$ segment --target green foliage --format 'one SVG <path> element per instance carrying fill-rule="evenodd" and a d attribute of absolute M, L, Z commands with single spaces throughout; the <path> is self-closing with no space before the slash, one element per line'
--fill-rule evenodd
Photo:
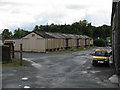
<path fill-rule="evenodd" d="M 13 35 L 12 32 L 9 31 L 9 29 L 4 29 L 2 33 L 3 40 L 8 39 L 13 39 L 18 38 L 16 39 L 20 38 L 29 33 L 30 32 L 19 28 L 15 30 Z"/>
<path fill-rule="evenodd" d="M 12 32 L 9 31 L 9 29 L 4 29 L 2 33 L 2 37 L 3 39 L 7 39 L 12 38 Z"/>
<path fill-rule="evenodd" d="M 62 33 L 71 34 L 86 35 L 92 37 L 94 39 L 96 39 L 98 37 L 105 39 L 107 38 L 105 37 L 112 37 L 111 32 L 112 34 L 111 26 L 106 25 L 98 26 L 100 27 L 91 26 L 93 25 L 86 20 L 81 20 L 83 21 L 76 22 L 70 25 L 68 24 L 67 26 L 66 24 L 62 25 L 50 24 L 52 25 L 36 25 L 33 30 L 48 32 L 55 32 Z M 29 33 L 28 31 L 27 31 L 19 28 L 15 30 L 13 36 L 12 34 L 8 29 L 4 29 L 3 33 L 2 34 L 4 39 L 19 38 L 20 38 Z"/>
<path fill-rule="evenodd" d="M 20 38 L 29 33 L 29 32 L 19 28 L 15 30 L 14 33 L 14 38 Z"/>
<path fill-rule="evenodd" d="M 34 30 L 38 30 L 39 28 L 39 26 L 37 24 L 34 29 Z"/>
<path fill-rule="evenodd" d="M 105 40 L 101 38 L 99 39 L 94 40 L 94 46 L 97 46 L 102 47 L 106 46 L 105 41 Z"/>
<path fill-rule="evenodd" d="M 95 39 L 98 37 L 105 39 L 107 38 L 105 37 L 110 37 L 111 35 L 112 29 L 111 31 L 111 26 L 106 25 L 98 26 L 100 27 L 91 26 L 93 25 L 86 20 L 84 20 L 82 21 L 76 22 L 70 25 L 68 24 L 67 26 L 66 24 L 62 25 L 50 24 L 52 25 L 39 25 L 41 26 L 36 25 L 34 29 L 35 30 L 49 32 L 55 32 L 64 33 L 83 35 L 87 35 Z"/>
<path fill-rule="evenodd" d="M 94 30 L 93 34 L 94 32 L 93 38 L 95 38 L 99 37 L 105 39 L 107 38 L 105 37 L 110 37 L 112 33 L 112 31 L 111 26 L 103 25 L 101 26 L 95 28 L 97 29 L 94 29 Z"/>

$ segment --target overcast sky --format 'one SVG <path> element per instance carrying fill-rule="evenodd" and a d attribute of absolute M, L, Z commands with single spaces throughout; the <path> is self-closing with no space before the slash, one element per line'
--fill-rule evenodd
<path fill-rule="evenodd" d="M 12 31 L 17 28 L 19 27 L 28 30 L 33 30 L 34 26 L 37 25 L 44 25 L 53 23 L 56 24 L 72 24 L 73 22 L 77 22 L 81 20 L 85 19 L 92 23 L 92 25 L 99 26 L 105 24 L 110 25 L 111 14 L 112 6 L 112 0 L 0 0 L 0 33 L 3 29 L 7 28 L 11 30 Z"/>

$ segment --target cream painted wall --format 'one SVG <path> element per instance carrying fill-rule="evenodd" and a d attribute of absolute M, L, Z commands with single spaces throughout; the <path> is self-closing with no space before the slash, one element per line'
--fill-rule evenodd
<path fill-rule="evenodd" d="M 40 52 L 45 52 L 45 39 L 41 37 L 33 32 L 29 34 L 21 39 L 15 41 L 15 50 L 18 51 L 20 50 L 20 45 L 22 42 L 23 46 L 23 51 L 27 51 Z"/>
<path fill-rule="evenodd" d="M 20 39 L 19 39 L 15 40 L 15 42 L 14 47 L 15 51 L 19 51 L 20 49 L 20 45 L 22 42 L 22 40 Z"/>
<path fill-rule="evenodd" d="M 44 52 L 45 50 L 45 39 L 33 32 L 32 33 L 28 35 L 23 38 L 22 37 L 23 49 L 25 51 L 31 51 L 40 52 Z"/>

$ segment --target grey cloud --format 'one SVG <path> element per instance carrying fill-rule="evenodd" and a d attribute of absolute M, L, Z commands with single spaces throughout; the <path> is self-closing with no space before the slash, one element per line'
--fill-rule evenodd
<path fill-rule="evenodd" d="M 10 26 L 8 26 L 9 30 L 13 32 L 14 32 L 15 29 L 20 28 L 25 30 L 32 31 L 36 24 L 35 23 L 31 23 L 27 22 L 19 26 L 14 25 Z"/>
<path fill-rule="evenodd" d="M 10 11 L 14 13 L 16 13 L 19 11 L 17 9 L 16 12 L 15 11 L 11 11 L 16 7 L 24 5 L 22 4 L 24 3 L 12 2 L 5 0 L 0 0 L 0 11 Z M 7 6 L 7 7 L 6 8 L 6 6 Z M 13 7 L 14 7 L 14 8 L 13 9 Z"/>
<path fill-rule="evenodd" d="M 47 16 L 45 16 L 44 17 L 42 16 L 38 18 L 39 20 L 36 19 L 36 22 L 32 23 L 36 25 L 46 25 L 49 21 L 52 21 L 55 22 L 55 24 L 60 24 L 61 23 L 59 18 L 56 18 L 56 17 L 55 18 L 52 18 L 52 17 L 47 17 Z M 40 19 L 39 18 L 40 18 Z"/>
<path fill-rule="evenodd" d="M 35 21 L 30 23 L 31 22 L 26 22 L 20 25 L 20 28 L 27 30 L 31 31 L 32 30 L 34 29 L 35 25 L 44 25 L 48 24 L 49 20 L 53 21 L 54 22 L 56 23 L 54 24 L 61 24 L 60 18 L 58 17 L 52 16 L 52 14 L 50 15 L 51 14 L 46 14 L 45 16 L 45 12 L 44 14 L 39 14 L 41 15 L 34 16 Z M 17 27 L 18 29 L 19 27 L 15 25 L 16 26 L 8 26 L 10 30 L 14 31 Z"/>
<path fill-rule="evenodd" d="M 65 17 L 63 16 L 66 16 L 64 12 L 59 11 L 55 12 L 57 11 L 53 11 L 49 12 L 43 12 L 38 15 L 34 16 L 34 18 L 37 22 L 38 20 L 43 23 L 40 24 L 44 23 L 42 24 L 45 24 L 50 20 L 57 23 L 62 23 L 59 21 L 63 18 Z"/>
<path fill-rule="evenodd" d="M 66 5 L 68 6 L 64 6 L 68 9 L 72 9 L 76 10 L 86 8 L 86 6 L 84 5 Z"/>
<path fill-rule="evenodd" d="M 18 14 L 22 12 L 18 9 L 14 9 L 10 11 L 12 12 L 10 13 Z"/>
<path fill-rule="evenodd" d="M 110 24 L 110 14 L 108 13 L 99 13 L 94 15 L 92 14 L 86 13 L 85 19 L 91 22 L 92 22 L 93 25 L 98 26 L 105 24 L 111 25 Z"/>
<path fill-rule="evenodd" d="M 15 2 L 11 2 L 6 0 L 0 0 L 0 6 L 4 6 L 9 5 L 15 6 L 22 5 L 22 3 Z"/>

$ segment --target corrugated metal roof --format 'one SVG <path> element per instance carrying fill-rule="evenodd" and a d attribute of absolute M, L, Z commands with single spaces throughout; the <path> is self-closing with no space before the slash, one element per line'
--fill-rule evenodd
<path fill-rule="evenodd" d="M 35 33 L 39 35 L 44 38 L 57 38 L 61 39 L 59 38 L 68 39 L 93 39 L 91 38 L 86 35 L 78 35 L 70 34 L 58 33 L 46 32 L 36 31 L 32 31 Z"/>
<path fill-rule="evenodd" d="M 56 38 L 48 34 L 45 33 L 47 32 L 36 31 L 32 31 L 35 33 L 39 35 L 44 38 Z"/>
<path fill-rule="evenodd" d="M 71 34 L 68 34 L 69 37 L 73 39 L 76 39 L 75 35 Z"/>
<path fill-rule="evenodd" d="M 82 35 L 79 35 L 80 38 L 84 39 L 86 38 Z"/>
<path fill-rule="evenodd" d="M 82 36 L 80 35 L 75 35 L 77 39 L 82 39 Z"/>
<path fill-rule="evenodd" d="M 45 33 L 55 38 L 61 38 L 61 36 L 56 33 L 53 33 L 47 32 Z"/>
<path fill-rule="evenodd" d="M 55 34 L 64 39 L 66 38 L 60 33 L 55 33 Z"/>
<path fill-rule="evenodd" d="M 62 34 L 66 39 L 70 39 L 71 37 L 67 34 Z"/>

